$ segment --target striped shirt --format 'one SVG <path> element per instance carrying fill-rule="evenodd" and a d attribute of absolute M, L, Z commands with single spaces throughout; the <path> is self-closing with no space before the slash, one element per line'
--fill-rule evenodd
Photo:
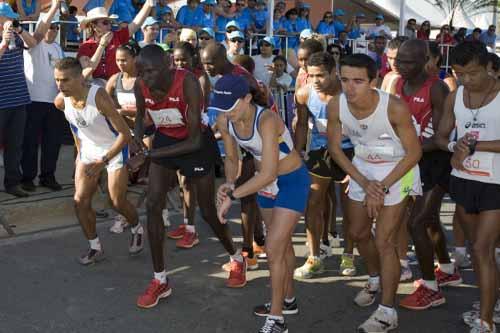
<path fill-rule="evenodd" d="M 30 97 L 27 86 L 24 70 L 23 43 L 22 39 L 16 36 L 16 48 L 12 50 L 6 49 L 0 59 L 0 109 L 6 109 L 31 103 Z"/>

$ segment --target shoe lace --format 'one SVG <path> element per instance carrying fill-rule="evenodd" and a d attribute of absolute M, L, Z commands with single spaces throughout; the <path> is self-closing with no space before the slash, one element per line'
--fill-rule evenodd
<path fill-rule="evenodd" d="M 261 329 L 259 333 L 273 333 L 274 327 L 275 327 L 276 321 L 270 318 L 267 318 L 264 325 Z"/>
<path fill-rule="evenodd" d="M 154 296 L 157 290 L 160 283 L 153 279 L 148 286 L 146 290 L 145 295 L 152 296 Z"/>

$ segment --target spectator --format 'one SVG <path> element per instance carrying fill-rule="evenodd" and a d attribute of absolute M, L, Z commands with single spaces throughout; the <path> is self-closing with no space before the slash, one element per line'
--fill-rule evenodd
<path fill-rule="evenodd" d="M 111 31 L 111 20 L 115 17 L 109 16 L 105 7 L 98 7 L 93 9 L 88 12 L 86 17 L 81 24 L 87 27 L 90 37 L 80 47 L 77 56 L 82 66 L 84 77 L 88 79 L 92 77 L 95 78 L 107 79 L 119 71 L 115 59 L 115 55 L 117 47 L 128 42 L 129 38 L 142 26 L 152 8 L 153 0 L 146 0 L 141 10 L 127 28 L 123 28 L 117 31 Z"/>
<path fill-rule="evenodd" d="M 276 8 L 275 7 L 274 14 L 273 25 L 274 41 L 276 49 L 282 49 L 282 38 L 275 35 L 284 35 L 286 34 L 286 30 L 283 26 L 283 20 L 281 20 L 281 13 L 280 9 Z"/>
<path fill-rule="evenodd" d="M 430 23 L 429 21 L 425 21 L 421 24 L 420 28 L 417 32 L 417 39 L 422 40 L 429 40 L 430 36 L 431 28 Z"/>
<path fill-rule="evenodd" d="M 467 41 L 480 41 L 481 33 L 482 35 L 482 30 L 479 28 L 474 28 L 471 34 L 468 36 L 466 38 Z"/>
<path fill-rule="evenodd" d="M 244 54 L 243 50 L 245 45 L 245 38 L 242 32 L 240 31 L 234 31 L 228 35 L 227 43 L 228 47 L 227 52 L 227 58 L 231 61 L 237 55 Z"/>
<path fill-rule="evenodd" d="M 346 30 L 346 26 L 342 19 L 344 18 L 345 13 L 343 9 L 336 9 L 334 13 L 333 22 L 335 31 L 337 32 Z"/>
<path fill-rule="evenodd" d="M 155 17 L 157 21 L 161 21 L 166 13 L 168 13 L 172 14 L 173 12 L 170 6 L 168 6 L 167 1 L 168 0 L 158 0 L 156 5 L 151 14 L 151 16 Z"/>
<path fill-rule="evenodd" d="M 361 27 L 361 25 L 364 21 L 366 17 L 364 13 L 360 12 L 353 17 L 349 23 L 349 24 L 345 30 L 346 31 L 348 32 L 348 37 L 351 39 L 357 39 L 359 38 L 366 33 Z"/>
<path fill-rule="evenodd" d="M 215 39 L 215 33 L 213 30 L 213 29 L 205 27 L 206 28 L 202 28 L 198 33 L 198 44 L 200 48 L 203 48 L 209 43 Z"/>
<path fill-rule="evenodd" d="M 175 19 L 172 11 L 170 10 L 165 10 L 162 16 L 161 15 L 160 25 L 161 29 L 167 31 L 165 32 L 169 33 L 175 30 L 180 29 L 180 25 L 178 23 Z"/>
<path fill-rule="evenodd" d="M 488 59 L 487 70 L 489 75 L 496 79 L 498 79 L 500 75 L 499 70 L 500 72 L 500 60 L 499 56 L 495 53 L 489 52 L 488 55 Z"/>
<path fill-rule="evenodd" d="M 203 14 L 202 10 L 199 5 L 201 0 L 187 0 L 187 4 L 181 7 L 177 13 L 176 20 L 182 28 L 195 28 L 199 27 L 203 19 Z"/>
<path fill-rule="evenodd" d="M 483 32 L 480 36 L 480 41 L 487 45 L 489 47 L 495 52 L 496 48 L 496 37 L 497 39 L 496 32 L 496 26 L 494 25 L 490 25 L 487 30 Z"/>
<path fill-rule="evenodd" d="M 286 57 L 279 55 L 274 57 L 271 69 L 272 71 L 269 87 L 272 89 L 275 89 L 283 93 L 288 92 L 289 87 L 292 85 L 293 79 L 287 72 L 287 67 L 292 67 L 287 64 Z"/>
<path fill-rule="evenodd" d="M 179 36 L 179 41 L 182 42 L 187 42 L 189 43 L 196 49 L 198 45 L 198 40 L 196 31 L 195 31 L 192 29 L 187 28 L 183 28 L 180 33 Z"/>
<path fill-rule="evenodd" d="M 235 14 L 234 20 L 239 24 L 240 30 L 244 33 L 246 33 L 251 26 L 252 22 L 251 21 L 251 15 L 250 11 L 245 5 L 245 0 L 236 0 L 235 5 L 235 10 L 234 14 Z"/>
<path fill-rule="evenodd" d="M 253 28 L 256 33 L 266 33 L 266 24 L 268 17 L 268 13 L 266 3 L 264 0 L 257 0 L 255 9 L 252 14 Z"/>
<path fill-rule="evenodd" d="M 54 77 L 55 62 L 65 57 L 60 45 L 55 41 L 60 28 L 58 22 L 51 20 L 59 9 L 59 2 L 55 1 L 47 14 L 42 13 L 35 29 L 35 44 L 24 53 L 24 67 L 27 84 L 32 103 L 27 106 L 21 164 L 22 170 L 22 187 L 25 191 L 32 192 L 37 188 L 33 182 L 38 173 L 38 160 L 39 140 L 41 135 L 41 153 L 40 164 L 39 185 L 49 188 L 55 191 L 61 190 L 62 186 L 56 181 L 55 174 L 62 138 L 63 130 L 66 124 L 64 114 L 56 109 L 53 103 L 58 91 Z"/>
<path fill-rule="evenodd" d="M 286 19 L 284 22 L 283 26 L 287 33 L 288 37 L 288 49 L 294 49 L 298 46 L 299 42 L 299 36 L 301 31 L 298 22 L 298 13 L 296 9 L 292 8 L 286 12 Z"/>
<path fill-rule="evenodd" d="M 201 28 L 205 27 L 212 28 L 212 30 L 215 26 L 215 17 L 214 8 L 216 4 L 215 0 L 205 0 L 201 3 L 202 13 L 202 20 L 200 26 Z"/>
<path fill-rule="evenodd" d="M 324 14 L 323 18 L 318 24 L 317 29 L 316 27 L 316 32 L 323 35 L 328 39 L 333 38 L 336 36 L 336 32 L 335 25 L 333 21 L 333 16 L 331 11 L 326 11 Z M 344 30 L 340 30 L 338 31 L 342 31 Z"/>
<path fill-rule="evenodd" d="M 104 7 L 108 10 L 109 10 L 113 2 L 113 0 L 88 0 L 86 4 L 84 5 L 83 10 L 86 15 L 90 10 L 91 10 L 97 7 Z"/>
<path fill-rule="evenodd" d="M 338 35 L 338 40 L 336 41 L 336 45 L 337 45 L 341 48 L 341 52 L 342 56 L 348 55 L 352 54 L 352 48 L 349 44 L 348 37 L 348 33 L 345 31 L 340 31 Z"/>
<path fill-rule="evenodd" d="M 215 29 L 216 33 L 216 41 L 220 42 L 224 41 L 228 22 L 230 22 L 230 15 L 235 16 L 231 12 L 232 4 L 227 0 L 220 0 L 219 5 L 218 14 L 216 20 L 216 25 Z"/>
<path fill-rule="evenodd" d="M 240 27 L 239 23 L 234 20 L 227 22 L 225 29 L 226 33 L 225 33 L 223 42 L 221 43 L 226 49 L 227 50 L 228 49 L 228 45 L 227 42 L 229 34 L 233 32 L 234 31 L 241 31 L 241 27 Z"/>
<path fill-rule="evenodd" d="M 367 39 L 373 39 L 378 36 L 383 36 L 387 40 L 393 39 L 392 38 L 392 34 L 390 28 L 384 24 L 384 17 L 382 14 L 378 14 L 375 18 L 375 26 L 370 28 L 367 33 Z"/>
<path fill-rule="evenodd" d="M 339 73 L 340 65 L 340 59 L 343 55 L 342 49 L 340 45 L 336 44 L 332 44 L 328 46 L 326 51 L 330 54 L 332 55 L 332 56 L 335 60 L 337 73 Z"/>
<path fill-rule="evenodd" d="M 277 0 L 275 4 L 275 8 L 279 10 L 280 14 L 280 15 L 283 19 L 285 18 L 286 8 L 286 4 L 285 0 Z"/>
<path fill-rule="evenodd" d="M 9 4 L 0 1 L 0 79 L 1 83 L 0 88 L 0 132 L 3 136 L 5 144 L 4 159 L 4 166 L 5 170 L 4 183 L 6 192 L 19 197 L 25 197 L 30 195 L 19 186 L 22 179 L 20 168 L 26 118 L 26 107 L 31 102 L 24 70 L 24 57 L 23 52 L 25 48 L 33 48 L 44 36 L 46 31 L 40 30 L 31 35 L 20 26 L 14 25 L 13 20 L 18 19 L 19 15 L 14 12 Z M 46 29 L 50 24 L 51 16 L 38 27 Z M 54 7 L 58 7 L 59 1 L 52 0 L 51 12 L 53 16 L 55 12 Z"/>
<path fill-rule="evenodd" d="M 450 28 L 449 25 L 446 24 L 441 27 L 440 32 L 436 37 L 436 42 L 438 42 L 440 44 L 453 44 L 454 40 L 450 32 Z"/>
<path fill-rule="evenodd" d="M 146 18 L 146 19 L 142 25 L 141 28 L 144 38 L 143 40 L 138 43 L 139 47 L 142 48 L 146 46 L 146 45 L 157 44 L 157 40 L 159 35 L 160 29 L 159 23 L 154 17 L 150 16 Z"/>
<path fill-rule="evenodd" d="M 384 57 L 387 41 L 384 35 L 380 35 L 375 37 L 374 43 L 374 47 L 373 51 L 368 51 L 368 55 L 376 62 L 377 68 L 380 71 L 385 70 L 385 63 L 383 59 Z"/>
<path fill-rule="evenodd" d="M 16 3 L 17 11 L 19 15 L 19 20 L 24 21 L 37 21 L 41 11 L 41 0 L 16 0 Z"/>
<path fill-rule="evenodd" d="M 297 23 L 299 31 L 304 31 L 302 30 L 308 29 L 312 30 L 312 26 L 310 22 L 309 17 L 311 5 L 307 3 L 302 3 L 301 8 L 299 8 L 298 15 Z"/>
<path fill-rule="evenodd" d="M 75 43 L 80 43 L 80 32 L 78 27 L 79 25 L 78 20 L 76 16 L 78 10 L 76 6 L 70 6 L 69 8 L 68 15 L 61 16 L 62 20 L 70 22 L 76 22 L 74 23 L 68 23 L 62 24 L 61 29 L 64 33 L 65 39 L 66 42 Z"/>
<path fill-rule="evenodd" d="M 136 15 L 136 10 L 132 3 L 132 0 L 114 0 L 109 10 L 109 14 L 117 16 L 117 20 L 121 27 L 125 28 L 129 22 L 130 24 Z"/>
<path fill-rule="evenodd" d="M 273 54 L 273 49 L 275 48 L 274 39 L 268 36 L 263 38 L 260 42 L 260 54 L 252 57 L 255 64 L 255 68 L 254 75 L 256 79 L 262 82 L 266 85 L 269 85 L 271 77 L 272 71 L 272 66 L 274 57 Z M 287 70 L 291 72 L 294 69 L 290 66 Z"/>
<path fill-rule="evenodd" d="M 417 30 L 417 24 L 415 19 L 412 18 L 407 21 L 407 24 L 405 28 L 404 35 L 410 39 L 417 39 L 417 33 L 416 28 Z"/>
<path fill-rule="evenodd" d="M 457 33 L 455 33 L 453 37 L 454 39 L 455 44 L 458 44 L 464 42 L 466 38 L 467 29 L 462 27 L 458 29 Z"/>

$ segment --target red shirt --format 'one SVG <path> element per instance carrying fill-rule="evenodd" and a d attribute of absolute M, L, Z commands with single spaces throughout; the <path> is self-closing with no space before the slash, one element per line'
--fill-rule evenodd
<path fill-rule="evenodd" d="M 431 89 L 434 83 L 440 79 L 436 76 L 428 78 L 417 92 L 416 94 L 409 96 L 404 95 L 403 89 L 405 82 L 402 78 L 399 78 L 396 84 L 396 95 L 405 101 L 409 108 L 411 113 L 417 124 L 417 133 L 422 141 L 423 140 L 422 133 L 432 120 L 432 110 Z"/>
<path fill-rule="evenodd" d="M 183 139 L 187 138 L 189 134 L 187 126 L 187 119 L 188 105 L 184 98 L 184 91 L 183 86 L 185 77 L 189 72 L 183 69 L 172 69 L 174 77 L 172 84 L 164 98 L 160 101 L 155 101 L 152 96 L 149 89 L 142 80 L 139 81 L 144 99 L 146 110 L 156 126 L 157 131 L 167 136 L 177 139 Z"/>
<path fill-rule="evenodd" d="M 119 46 L 127 43 L 130 37 L 128 28 L 124 28 L 113 32 L 113 37 L 105 50 L 105 52 L 93 74 L 93 78 L 102 78 L 107 80 L 113 75 L 119 72 L 119 69 L 116 63 L 116 51 Z M 90 58 L 94 55 L 99 45 L 97 41 L 92 36 L 81 45 L 78 51 L 77 58 L 83 56 L 87 56 Z"/>
<path fill-rule="evenodd" d="M 391 71 L 390 65 L 389 65 L 386 53 L 384 53 L 381 58 L 381 67 L 379 73 L 380 77 L 382 78 L 386 77 L 384 76 Z"/>

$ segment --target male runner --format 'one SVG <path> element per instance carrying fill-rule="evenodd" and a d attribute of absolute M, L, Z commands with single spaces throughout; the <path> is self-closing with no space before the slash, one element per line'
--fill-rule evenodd
<path fill-rule="evenodd" d="M 386 332 L 399 326 L 394 303 L 400 275 L 400 266 L 397 253 L 397 233 L 402 224 L 401 217 L 407 206 L 411 195 L 421 195 L 420 177 L 417 164 L 421 156 L 421 148 L 407 106 L 397 98 L 370 87 L 377 78 L 376 64 L 368 55 L 356 54 L 341 59 L 340 71 L 343 94 L 331 98 L 328 107 L 328 145 L 331 155 L 337 164 L 351 177 L 346 213 L 350 222 L 349 231 L 366 263 L 370 277 L 366 286 L 354 299 L 355 303 L 361 306 L 371 305 L 375 300 L 375 295 L 381 286 L 382 298 L 378 309 L 358 328 L 358 332 Z M 342 150 L 342 132 L 351 139 L 355 152 L 352 163 Z M 377 231 L 374 239 L 370 229 L 375 218 L 377 223 Z"/>
<path fill-rule="evenodd" d="M 126 164 L 128 157 L 128 148 L 127 144 L 131 139 L 130 131 L 124 120 L 117 111 L 111 98 L 104 89 L 94 85 L 88 85 L 85 81 L 80 63 L 75 58 L 64 58 L 56 63 L 54 73 L 55 81 L 60 92 L 56 97 L 54 101 L 55 106 L 64 113 L 70 125 L 78 152 L 76 160 L 75 183 L 75 193 L 74 197 L 76 214 L 85 236 L 89 240 L 90 248 L 86 254 L 79 258 L 79 262 L 83 265 L 89 265 L 104 259 L 104 253 L 96 232 L 96 218 L 95 213 L 91 206 L 92 198 L 97 189 L 99 177 L 103 168 L 107 169 L 109 195 L 115 210 L 124 216 L 131 225 L 132 238 L 129 249 L 129 254 L 136 254 L 143 250 L 143 228 L 139 222 L 136 209 L 126 198 L 128 179 Z"/>
<path fill-rule="evenodd" d="M 422 144 L 423 156 L 419 163 L 421 180 L 423 185 L 423 195 L 416 198 L 408 223 L 422 274 L 422 278 L 415 292 L 401 300 L 400 305 L 408 309 L 421 310 L 440 305 L 445 303 L 445 299 L 439 290 L 439 286 L 455 285 L 460 284 L 462 280 L 455 266 L 451 263 L 446 245 L 445 235 L 441 228 L 440 217 L 441 202 L 448 188 L 449 174 L 451 170 L 449 153 L 440 150 L 433 141 L 433 128 L 437 128 L 442 115 L 444 101 L 448 93 L 447 85 L 437 77 L 428 75 L 425 67 L 428 60 L 428 51 L 426 42 L 419 40 L 409 40 L 402 44 L 397 54 L 396 61 L 401 78 L 397 81 L 395 87 L 396 95 L 406 102 L 416 123 L 417 133 Z M 434 273 L 434 248 L 439 258 L 439 266 Z"/>
<path fill-rule="evenodd" d="M 309 194 L 307 209 L 305 214 L 307 238 L 310 254 L 305 264 L 301 267 L 296 269 L 294 274 L 296 278 L 308 279 L 323 272 L 324 267 L 320 254 L 320 245 L 324 224 L 330 222 L 325 220 L 324 214 L 326 200 L 329 200 L 328 191 L 332 180 L 339 182 L 345 179 L 346 175 L 331 159 L 327 148 L 328 140 L 326 135 L 327 113 L 327 106 L 330 99 L 341 92 L 340 84 L 336 74 L 336 65 L 333 56 L 325 52 L 319 52 L 311 55 L 308 60 L 307 65 L 308 84 L 301 87 L 296 93 L 297 121 L 295 133 L 295 146 L 298 151 L 302 151 L 306 148 L 310 117 L 312 122 L 312 132 L 306 162 L 311 178 L 311 190 Z M 353 152 L 351 142 L 346 138 L 342 146 L 346 154 L 352 158 Z M 341 193 L 345 193 L 347 183 L 344 183 Z"/>
<path fill-rule="evenodd" d="M 498 289 L 497 270 L 495 262 L 495 246 L 500 234 L 500 179 L 500 134 L 498 130 L 500 126 L 500 95 L 500 82 L 487 73 L 488 54 L 485 44 L 469 41 L 458 45 L 453 49 L 450 59 L 452 67 L 458 79 L 463 85 L 449 95 L 445 102 L 444 111 L 436 137 L 436 143 L 442 149 L 453 153 L 451 160 L 452 170 L 450 184 L 450 195 L 456 203 L 456 211 L 466 235 L 472 246 L 474 270 L 477 274 L 480 296 L 480 308 L 476 318 L 470 319 L 471 333 L 484 333 L 497 332 L 492 318 Z M 450 138 L 450 134 L 456 128 L 456 141 Z"/>
<path fill-rule="evenodd" d="M 171 293 L 171 287 L 166 276 L 164 260 L 164 245 L 165 229 L 161 214 L 165 204 L 166 193 L 175 186 L 178 169 L 194 187 L 203 219 L 208 223 L 231 257 L 231 272 L 225 286 L 232 287 L 243 287 L 246 283 L 246 263 L 240 252 L 235 249 L 228 226 L 219 222 L 215 206 L 213 169 L 215 155 L 213 134 L 202 125 L 201 118 L 202 95 L 199 83 L 193 74 L 183 69 L 171 69 L 165 52 L 158 45 L 148 45 L 142 49 L 136 61 L 138 73 L 135 88 L 137 111 L 135 137 L 139 140 L 143 137 L 144 131 L 143 121 L 146 116 L 151 118 L 156 127 L 152 150 L 142 150 L 133 161 L 151 159 L 147 199 L 148 238 L 149 237 L 154 270 L 154 276 L 145 293 L 138 298 L 137 305 L 143 308 L 150 308 L 156 306 L 160 298 L 168 297 Z"/>

